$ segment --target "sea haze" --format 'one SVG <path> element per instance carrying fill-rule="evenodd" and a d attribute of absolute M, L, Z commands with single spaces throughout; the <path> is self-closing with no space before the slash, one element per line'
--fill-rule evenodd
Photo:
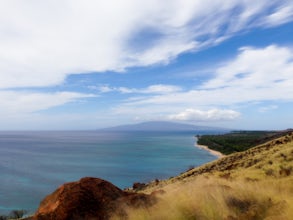
<path fill-rule="evenodd" d="M 158 132 L 110 131 L 57 131 L 47 132 L 0 132 L 0 171 L 1 175 L 0 188 L 0 214 L 4 214 L 14 209 L 25 209 L 31 212 L 35 211 L 43 197 L 50 193 L 63 183 L 77 180 L 85 176 L 91 176 L 106 179 L 121 188 L 130 187 L 133 182 L 146 182 L 156 178 L 162 179 L 177 175 L 192 166 L 198 166 L 217 158 L 203 150 L 194 147 L 195 141 L 194 135 L 205 133 L 200 131 L 192 132 L 183 131 L 179 132 Z"/>

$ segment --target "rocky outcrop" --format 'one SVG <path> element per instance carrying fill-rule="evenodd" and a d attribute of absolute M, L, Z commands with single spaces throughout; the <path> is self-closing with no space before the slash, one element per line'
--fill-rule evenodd
<path fill-rule="evenodd" d="M 86 177 L 76 182 L 67 183 L 58 188 L 56 191 L 46 197 L 41 203 L 33 219 L 38 220 L 81 220 L 85 219 L 94 220 L 102 220 L 109 219 L 114 214 L 122 216 L 126 216 L 125 207 L 146 207 L 155 203 L 155 198 L 154 196 L 138 193 L 125 192 L 107 181 L 97 178 Z"/>

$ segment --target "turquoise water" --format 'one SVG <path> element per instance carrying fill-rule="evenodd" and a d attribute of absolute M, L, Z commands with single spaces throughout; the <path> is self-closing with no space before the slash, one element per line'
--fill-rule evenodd
<path fill-rule="evenodd" d="M 156 178 L 162 179 L 177 175 L 186 170 L 191 166 L 197 166 L 208 162 L 217 158 L 203 150 L 194 147 L 195 141 L 194 132 L 168 132 L 111 132 L 89 131 L 56 131 L 54 132 L 0 132 L 0 172 L 1 176 L 0 187 L 0 214 L 7 213 L 14 209 L 24 209 L 34 212 L 44 196 L 54 191 L 57 187 L 65 182 L 75 181 L 85 176 L 91 176 L 106 179 L 121 188 L 132 186 L 132 182 L 147 182 Z"/>

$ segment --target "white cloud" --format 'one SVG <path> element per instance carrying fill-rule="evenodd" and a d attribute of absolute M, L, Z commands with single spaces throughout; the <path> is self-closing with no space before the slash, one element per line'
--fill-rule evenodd
<path fill-rule="evenodd" d="M 271 105 L 267 106 L 261 107 L 257 110 L 262 113 L 265 112 L 273 110 L 278 109 L 278 106 L 276 105 Z"/>
<path fill-rule="evenodd" d="M 293 5 L 291 1 L 291 4 L 288 4 L 280 5 L 277 10 L 274 11 L 274 12 L 267 16 L 266 20 L 265 18 L 265 24 L 266 22 L 268 26 L 273 26 L 282 24 L 287 22 L 291 20 L 292 19 L 293 11 Z"/>
<path fill-rule="evenodd" d="M 165 85 L 160 84 L 156 85 L 152 85 L 148 87 L 144 90 L 144 93 L 157 93 L 161 94 L 168 93 L 172 93 L 181 91 L 181 88 L 177 86 L 169 85 Z"/>
<path fill-rule="evenodd" d="M 227 63 L 218 69 L 216 71 L 216 77 L 203 85 L 202 88 L 207 89 L 214 89 L 224 87 L 228 87 L 254 89 L 262 88 L 277 87 L 281 91 L 287 87 L 287 83 L 292 82 L 293 76 L 293 53 L 292 48 L 280 47 L 275 45 L 271 45 L 264 48 L 241 48 L 238 56 L 233 60 Z"/>
<path fill-rule="evenodd" d="M 135 88 L 119 87 L 111 87 L 107 85 L 104 85 L 90 88 L 95 89 L 101 92 L 102 93 L 114 92 L 118 92 L 126 94 L 136 93 L 139 94 L 164 94 L 178 92 L 182 90 L 181 87 L 172 85 L 169 85 L 157 84 L 155 85 L 151 85 L 145 88 L 141 88 L 139 89 Z"/>
<path fill-rule="evenodd" d="M 80 99 L 93 97 L 95 95 L 70 92 L 58 92 L 50 93 L 28 92 L 4 91 L 0 91 L 0 107 L 1 105 L 0 111 L 1 115 L 5 115 L 5 117 L 12 116 L 18 114 L 27 114 L 31 113 L 36 112 L 57 106 L 64 105 L 64 104 L 76 101 Z"/>
<path fill-rule="evenodd" d="M 125 101 L 125 102 L 114 110 L 118 113 L 127 114 L 131 114 L 137 117 L 140 115 L 149 115 L 153 114 L 156 117 L 163 115 L 170 115 L 174 118 L 182 119 L 190 117 L 207 117 L 207 112 L 203 112 L 195 109 L 213 109 L 219 106 L 229 109 L 233 106 L 233 108 L 244 103 L 250 103 L 268 101 L 285 101 L 289 102 L 293 100 L 293 49 L 288 47 L 283 47 L 273 45 L 263 48 L 252 48 L 248 47 L 240 49 L 238 55 L 224 64 L 215 66 L 221 66 L 215 70 L 216 76 L 197 88 L 187 91 L 176 91 L 164 94 L 155 94 L 151 96 L 134 96 Z M 181 113 L 182 109 L 189 109 L 188 111 Z M 220 112 L 215 111 L 215 114 Z"/>
<path fill-rule="evenodd" d="M 171 115 L 170 114 L 169 119 L 173 120 L 186 121 L 218 121 L 229 120 L 233 120 L 239 117 L 240 113 L 233 110 L 221 109 L 212 109 L 205 111 L 197 109 L 187 109 L 177 114 Z"/>
<path fill-rule="evenodd" d="M 185 106 L 189 103 L 199 106 L 222 105 L 230 105 L 248 102 L 275 100 L 293 101 L 293 50 L 290 48 L 272 45 L 264 48 L 242 48 L 239 52 L 238 56 L 215 70 L 216 75 L 213 79 L 209 80 L 200 87 L 186 92 L 177 92 L 161 95 L 157 95 L 150 97 L 142 97 L 134 101 L 130 100 L 128 104 L 130 106 L 171 104 L 174 105 L 181 105 Z"/>
<path fill-rule="evenodd" d="M 159 63 L 167 63 L 179 54 L 215 44 L 234 35 L 248 28 L 263 26 L 274 26 L 292 20 L 292 1 L 288 0 L 261 0 L 257 1 L 241 0 L 222 1 L 218 0 L 209 1 L 179 0 L 151 0 L 147 1 L 127 0 L 119 2 L 113 0 L 103 1 L 90 0 L 86 1 L 75 0 L 67 1 L 46 1 L 29 0 L 25 1 L 1 1 L 0 16 L 0 88 L 31 87 L 50 86 L 62 83 L 69 74 L 106 71 L 110 70 L 121 71 L 128 67 L 149 65 Z"/>

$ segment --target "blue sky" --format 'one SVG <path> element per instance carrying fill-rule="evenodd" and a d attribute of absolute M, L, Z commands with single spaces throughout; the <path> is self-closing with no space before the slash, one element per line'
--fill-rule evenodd
<path fill-rule="evenodd" d="M 117 2 L 113 0 L 103 1 L 58 0 L 46 1 L 28 0 L 26 1 L 2 1 L 0 11 L 0 130 L 34 130 L 91 129 L 156 120 L 172 121 L 200 125 L 223 127 L 237 129 L 285 129 L 293 126 L 293 0 L 256 1 L 248 0 L 210 1 L 184 0 L 151 0 L 147 1 L 127 0 Z"/>

